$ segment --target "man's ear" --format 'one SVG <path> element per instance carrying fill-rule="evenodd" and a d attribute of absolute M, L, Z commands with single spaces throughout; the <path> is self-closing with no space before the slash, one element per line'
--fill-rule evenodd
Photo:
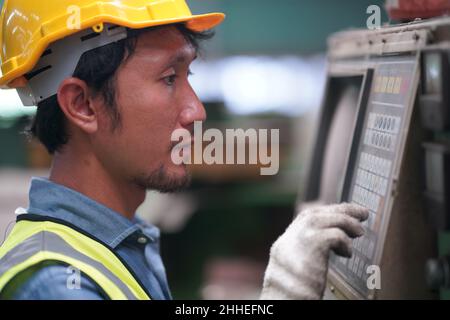
<path fill-rule="evenodd" d="M 98 128 L 98 110 L 96 110 L 89 93 L 89 89 L 86 83 L 80 79 L 71 77 L 62 81 L 58 89 L 57 95 L 57 99 L 61 109 L 64 113 L 68 121 L 82 130 L 87 133 L 94 133 Z"/>

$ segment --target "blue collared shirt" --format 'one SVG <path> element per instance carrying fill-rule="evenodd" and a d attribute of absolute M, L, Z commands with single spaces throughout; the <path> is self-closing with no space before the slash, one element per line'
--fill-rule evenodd
<path fill-rule="evenodd" d="M 164 266 L 160 256 L 159 243 L 160 235 L 159 228 L 148 224 L 137 218 L 132 221 L 84 195 L 66 187 L 42 178 L 33 178 L 31 182 L 28 213 L 61 219 L 94 236 L 106 244 L 129 265 L 153 299 L 171 299 Z M 15 293 L 13 299 L 105 299 L 101 291 L 92 280 L 82 275 L 81 284 L 75 288 L 67 286 L 68 267 L 54 264 L 42 267 L 26 280 Z"/>

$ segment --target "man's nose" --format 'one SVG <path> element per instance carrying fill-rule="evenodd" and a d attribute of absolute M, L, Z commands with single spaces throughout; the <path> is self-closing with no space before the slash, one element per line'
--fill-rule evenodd
<path fill-rule="evenodd" d="M 198 121 L 205 121 L 207 116 L 206 117 L 206 112 L 204 106 L 195 93 L 191 87 L 189 97 L 186 102 L 185 100 L 184 108 L 181 114 L 181 121 L 180 121 L 183 126 L 187 126 L 192 125 L 193 122 Z"/>

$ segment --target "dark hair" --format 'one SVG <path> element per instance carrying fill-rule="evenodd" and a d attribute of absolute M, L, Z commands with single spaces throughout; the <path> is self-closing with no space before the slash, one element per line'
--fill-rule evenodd
<path fill-rule="evenodd" d="M 94 94 L 101 94 L 109 113 L 113 130 L 120 126 L 120 114 L 116 105 L 115 98 L 115 76 L 117 70 L 124 60 L 128 59 L 133 54 L 138 36 L 147 31 L 156 29 L 162 27 L 151 27 L 143 29 L 127 29 L 128 34 L 127 38 L 117 42 L 85 52 L 81 57 L 73 74 L 73 76 L 85 81 Z M 66 129 L 65 120 L 65 116 L 60 107 L 57 100 L 57 95 L 54 95 L 39 103 L 36 114 L 32 120 L 31 125 L 26 131 L 29 136 L 36 137 L 46 148 L 51 155 L 62 148 L 69 140 L 69 136 Z M 190 30 L 183 24 L 174 24 L 189 43 L 198 51 L 199 47 L 199 40 L 209 39 L 213 36 L 213 32 L 195 32 Z"/>

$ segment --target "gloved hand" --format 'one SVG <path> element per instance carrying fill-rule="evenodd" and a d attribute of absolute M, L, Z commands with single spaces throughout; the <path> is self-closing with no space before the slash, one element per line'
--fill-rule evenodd
<path fill-rule="evenodd" d="M 271 247 L 269 263 L 265 273 L 261 299 L 321 299 L 324 292 L 328 268 L 329 250 L 333 250 L 336 254 L 346 257 L 351 257 L 352 252 L 351 239 L 363 235 L 364 230 L 360 222 L 367 219 L 369 213 L 367 209 L 357 205 L 344 203 L 339 205 L 322 206 L 304 210 L 297 216 L 284 233 L 275 242 Z"/>

